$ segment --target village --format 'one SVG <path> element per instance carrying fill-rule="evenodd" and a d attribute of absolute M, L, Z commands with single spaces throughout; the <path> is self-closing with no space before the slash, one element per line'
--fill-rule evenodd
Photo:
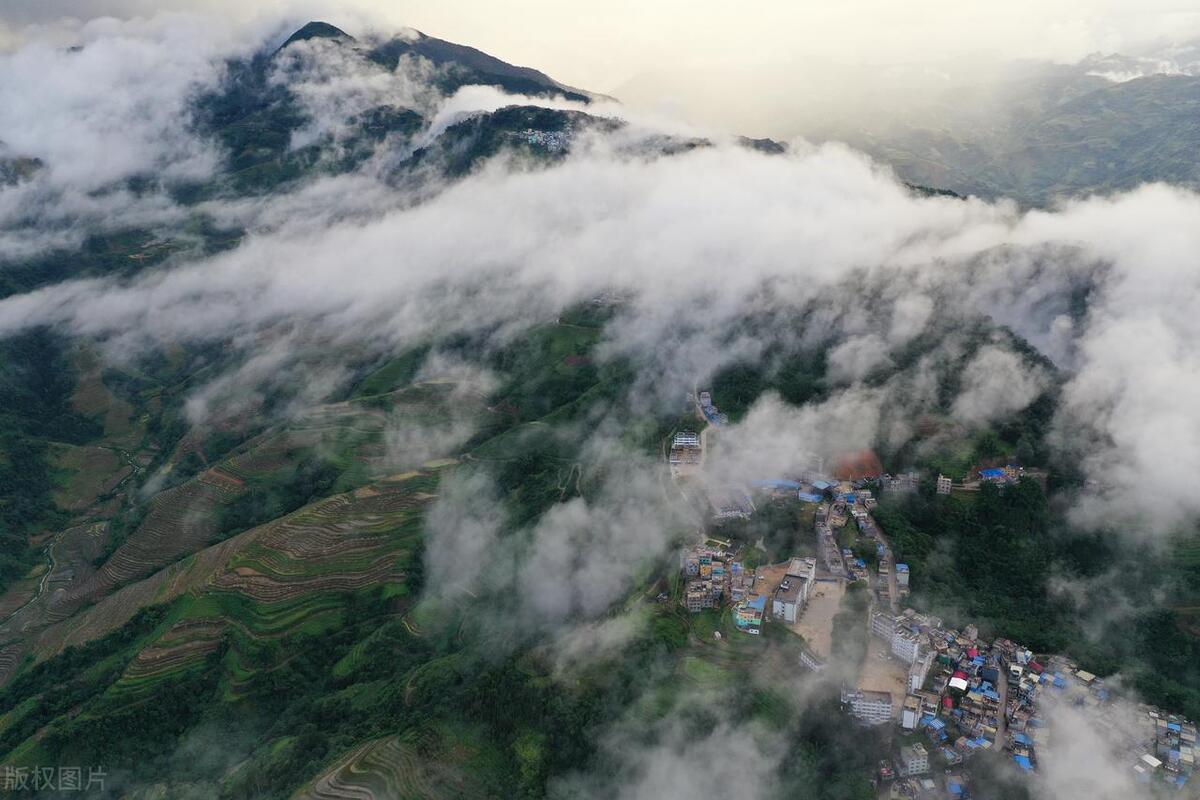
<path fill-rule="evenodd" d="M 681 552 L 682 602 L 690 613 L 716 608 L 731 614 L 736 630 L 747 636 L 760 635 L 766 625 L 783 625 L 804 640 L 799 660 L 801 668 L 841 679 L 841 708 L 864 726 L 883 726 L 892 733 L 891 757 L 880 761 L 873 777 L 882 798 L 963 800 L 971 797 L 969 761 L 980 752 L 1001 753 L 1017 772 L 1036 773 L 1043 757 L 1054 757 L 1046 711 L 1062 704 L 1078 712 L 1108 742 L 1138 782 L 1188 790 L 1196 753 L 1196 724 L 1149 705 L 1120 702 L 1104 680 L 1059 655 L 1039 654 L 1003 637 L 985 641 L 976 625 L 951 628 L 941 618 L 905 607 L 912 577 L 908 564 L 897 563 L 887 537 L 871 513 L 878 505 L 876 494 L 916 492 L 922 477 L 917 471 L 886 475 L 872 454 L 847 455 L 826 475 L 820 465 L 797 476 L 758 478 L 742 486 L 723 487 L 708 494 L 713 524 L 753 518 L 761 504 L 785 499 L 810 509 L 814 555 L 794 555 L 777 562 L 748 566 L 746 547 L 715 535 Z M 835 621 L 848 592 L 866 592 L 865 624 L 869 643 L 860 664 L 841 663 L 835 656 Z M 1026 477 L 1044 483 L 1045 472 L 1005 465 L 981 467 L 963 483 L 938 474 L 933 485 L 937 494 L 976 490 L 986 481 L 1005 488 Z M 707 429 L 681 432 L 673 435 L 668 459 L 672 476 L 684 480 L 699 473 L 706 458 Z M 708 391 L 695 393 L 698 417 L 714 428 L 728 423 Z"/>

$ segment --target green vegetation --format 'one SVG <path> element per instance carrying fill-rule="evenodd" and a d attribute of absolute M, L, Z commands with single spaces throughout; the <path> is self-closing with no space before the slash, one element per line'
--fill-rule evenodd
<path fill-rule="evenodd" d="M 244 530 L 283 516 L 330 493 L 341 471 L 336 464 L 316 456 L 309 455 L 300 457 L 294 468 L 284 470 L 284 475 L 274 475 L 258 483 L 219 510 L 217 541 Z"/>
<path fill-rule="evenodd" d="M 886 496 L 875 517 L 890 539 L 898 560 L 910 564 L 914 591 L 922 594 L 928 607 L 957 607 L 964 621 L 987 620 L 997 633 L 1042 651 L 1061 650 L 1066 644 L 1058 618 L 1060 609 L 1046 591 L 1054 554 L 1053 535 L 1055 524 L 1038 483 L 1026 478 L 1006 491 L 986 483 L 972 499 L 923 493 L 905 498 Z"/>
<path fill-rule="evenodd" d="M 41 329 L 0 340 L 0 486 L 5 487 L 0 499 L 0 591 L 25 573 L 36 558 L 28 543 L 28 537 L 64 520 L 53 501 L 54 480 L 48 460 L 48 440 L 80 444 L 99 434 L 99 424 L 74 412 L 69 402 L 74 390 L 74 371 L 68 361 L 65 343 L 47 330 Z"/>
<path fill-rule="evenodd" d="M 757 550 L 750 560 L 756 563 L 777 563 L 794 556 L 816 556 L 814 532 L 815 528 L 815 505 L 802 503 L 793 497 L 772 498 L 761 493 L 756 499 L 757 512 L 748 519 L 734 519 L 723 521 L 715 530 L 720 536 L 730 538 Z"/>

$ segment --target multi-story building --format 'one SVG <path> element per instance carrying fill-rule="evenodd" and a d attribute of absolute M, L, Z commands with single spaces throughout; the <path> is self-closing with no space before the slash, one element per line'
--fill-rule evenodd
<path fill-rule="evenodd" d="M 699 436 L 696 432 L 690 431 L 680 431 L 673 436 L 672 447 L 677 448 L 696 448 L 700 447 L 700 441 Z"/>
<path fill-rule="evenodd" d="M 742 631 L 758 635 L 761 631 L 767 599 L 766 595 L 756 594 L 747 594 L 734 610 L 734 620 L 737 627 Z"/>
<path fill-rule="evenodd" d="M 952 480 L 950 477 L 939 474 L 936 483 L 936 493 L 942 495 L 950 495 L 952 488 Z"/>
<path fill-rule="evenodd" d="M 896 617 L 881 611 L 874 611 L 871 616 L 871 633 L 889 642 L 891 641 L 896 631 Z"/>
<path fill-rule="evenodd" d="M 688 611 L 695 613 L 708 608 L 715 608 L 719 606 L 729 587 L 731 567 L 738 571 L 736 563 L 727 566 L 723 551 L 700 545 L 681 552 L 681 569 L 687 580 L 684 591 L 684 604 Z"/>
<path fill-rule="evenodd" d="M 919 487 L 920 475 L 917 471 L 909 471 L 893 475 L 884 475 L 881 479 L 881 485 L 884 492 L 909 492 L 914 491 Z"/>
<path fill-rule="evenodd" d="M 902 708 L 901 715 L 901 727 L 905 730 L 915 730 L 921 717 L 922 702 L 920 698 L 914 695 L 910 694 L 905 698 Z"/>
<path fill-rule="evenodd" d="M 843 690 L 841 700 L 855 717 L 869 724 L 875 725 L 889 722 L 892 718 L 892 697 L 890 693 L 870 690 L 859 690 L 849 691 Z"/>
<path fill-rule="evenodd" d="M 900 755 L 896 762 L 898 774 L 903 777 L 926 774 L 929 770 L 928 752 L 922 744 L 918 742 L 910 746 L 902 747 L 900 751 Z"/>
<path fill-rule="evenodd" d="M 774 594 L 772 601 L 772 612 L 775 617 L 784 620 L 789 623 L 795 623 L 803 607 L 807 590 L 807 581 L 803 578 L 794 578 L 788 577 L 783 580 Z"/>
<path fill-rule="evenodd" d="M 892 653 L 905 662 L 911 665 L 918 660 L 921 650 L 919 637 L 907 632 L 898 631 L 892 636 L 891 647 Z"/>
<path fill-rule="evenodd" d="M 932 650 L 921 653 L 912 663 L 907 675 L 907 685 L 909 693 L 914 693 L 920 690 L 924 684 L 934 661 L 935 653 Z"/>
<path fill-rule="evenodd" d="M 714 591 L 713 581 L 696 579 L 688 582 L 685 587 L 684 602 L 688 612 L 697 613 L 705 609 L 718 607 L 720 599 L 720 591 Z"/>

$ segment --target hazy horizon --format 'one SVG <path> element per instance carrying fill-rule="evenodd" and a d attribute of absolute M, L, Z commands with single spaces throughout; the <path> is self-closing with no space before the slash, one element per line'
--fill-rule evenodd
<path fill-rule="evenodd" d="M 370 0 L 235 2 L 231 0 L 94 0 L 15 0 L 0 11 L 0 47 L 30 38 L 63 36 L 63 32 L 104 16 L 127 18 L 167 12 L 212 11 L 238 24 L 263 27 L 284 17 L 296 20 L 322 19 L 354 33 L 411 27 L 437 37 L 473 46 L 510 62 L 538 69 L 565 83 L 608 94 L 655 75 L 669 92 L 686 84 L 688 74 L 705 76 L 724 71 L 737 74 L 810 69 L 814 63 L 853 69 L 946 62 L 976 65 L 1027 58 L 1068 64 L 1092 53 L 1162 51 L 1200 36 L 1200 8 L 1166 0 L 1138 3 L 1121 0 L 1086 3 L 1074 0 L 988 4 L 924 0 L 902 6 L 877 0 L 860 0 L 835 6 L 768 1 L 757 5 L 753 13 L 714 4 L 566 3 L 531 0 L 507 3 L 499 14 L 495 4 L 469 0 L 452 4 L 418 0 L 400 5 Z"/>

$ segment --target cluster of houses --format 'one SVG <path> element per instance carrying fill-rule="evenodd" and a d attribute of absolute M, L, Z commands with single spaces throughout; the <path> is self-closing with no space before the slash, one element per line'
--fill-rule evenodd
<path fill-rule="evenodd" d="M 765 569 L 773 569 L 778 574 L 778 567 L 748 570 L 724 549 L 705 543 L 681 551 L 681 569 L 684 577 L 683 602 L 689 612 L 698 613 L 706 609 L 721 607 L 727 599 L 732 605 L 734 621 L 738 629 L 749 634 L 759 634 L 768 615 L 788 623 L 795 623 L 800 617 L 812 591 L 816 578 L 816 561 L 812 558 L 793 558 L 788 563 L 783 578 L 775 585 L 765 577 Z"/>
<path fill-rule="evenodd" d="M 776 587 L 764 586 L 765 576 L 756 571 L 754 575 L 745 576 L 741 596 L 734 599 L 736 604 L 733 611 L 735 624 L 739 630 L 752 634 L 758 635 L 768 613 L 775 618 L 790 623 L 795 623 L 800 617 L 812 591 L 816 577 L 816 561 L 812 558 L 794 558 L 789 561 L 785 574 Z"/>
<path fill-rule="evenodd" d="M 696 613 L 709 608 L 718 608 L 729 591 L 734 575 L 740 577 L 743 571 L 740 563 L 727 559 L 724 549 L 700 545 L 681 553 L 681 567 L 685 579 L 683 599 L 688 612 Z"/>
<path fill-rule="evenodd" d="M 1003 486 L 1015 484 L 1022 478 L 1030 478 L 1039 482 L 1044 486 L 1048 475 L 1044 470 L 1028 469 L 1010 464 L 997 467 L 986 467 L 976 470 L 979 483 L 991 483 Z"/>
<path fill-rule="evenodd" d="M 1132 728 L 1122 715 L 1107 713 L 1115 707 L 1103 680 L 1058 655 L 1038 660 L 1030 650 L 1001 637 L 990 643 L 980 640 L 976 626 L 968 625 L 961 632 L 945 626 L 940 618 L 908 609 L 896 616 L 873 608 L 870 620 L 870 634 L 887 642 L 894 656 L 909 665 L 907 686 L 898 721 L 893 715 L 890 692 L 842 691 L 844 708 L 867 725 L 897 723 L 903 732 L 921 735 L 928 741 L 928 753 L 951 769 L 980 751 L 993 750 L 1004 753 L 1023 772 L 1037 771 L 1039 752 L 1048 744 L 1049 736 L 1042 714 L 1046 703 L 1063 701 L 1092 711 L 1097 725 L 1111 735 L 1120 736 L 1120 750 L 1140 782 L 1165 782 L 1179 789 L 1187 784 L 1194 769 L 1196 752 L 1196 727 L 1192 722 L 1145 705 L 1139 706 Z M 885 780 L 914 775 L 913 766 L 923 762 L 902 750 L 893 770 L 890 764 L 881 765 L 879 777 Z M 950 796 L 966 797 L 965 783 L 959 782 L 959 793 Z"/>
<path fill-rule="evenodd" d="M 728 420 L 727 416 L 719 411 L 713 403 L 710 391 L 699 391 L 697 399 L 702 414 L 709 423 L 718 426 L 727 424 Z"/>
<path fill-rule="evenodd" d="M 532 146 L 539 147 L 551 152 L 560 152 L 568 148 L 573 130 L 571 125 L 567 124 L 562 131 L 546 131 L 529 128 L 514 134 L 518 139 Z"/>
<path fill-rule="evenodd" d="M 1038 469 L 1028 469 L 1014 465 L 1008 464 L 1003 466 L 984 466 L 972 470 L 970 475 L 957 487 L 964 491 L 975 491 L 984 483 L 991 483 L 1002 486 L 1016 484 L 1022 478 L 1030 478 L 1039 482 L 1045 488 L 1048 472 Z M 884 474 L 879 479 L 880 489 L 886 493 L 903 493 L 916 491 L 920 487 L 921 473 L 914 471 L 907 471 L 896 475 Z M 955 487 L 953 478 L 939 473 L 935 482 L 936 493 L 940 495 L 949 495 Z"/>

